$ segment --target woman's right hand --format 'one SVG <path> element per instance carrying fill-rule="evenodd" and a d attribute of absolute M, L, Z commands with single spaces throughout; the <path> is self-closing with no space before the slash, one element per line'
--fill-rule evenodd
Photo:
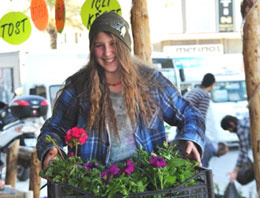
<path fill-rule="evenodd" d="M 230 178 L 230 182 L 234 182 L 236 179 L 238 174 L 239 168 L 236 167 L 233 171 L 228 173 L 228 174 Z"/>
<path fill-rule="evenodd" d="M 58 152 L 57 148 L 54 147 L 50 149 L 46 155 L 44 160 L 43 163 L 43 169 L 45 170 L 50 166 L 51 160 L 52 160 L 57 157 L 58 153 Z"/>

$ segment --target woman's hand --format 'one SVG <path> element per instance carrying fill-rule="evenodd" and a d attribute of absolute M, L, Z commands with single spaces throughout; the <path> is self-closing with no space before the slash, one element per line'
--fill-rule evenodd
<path fill-rule="evenodd" d="M 50 166 L 51 160 L 55 159 L 57 157 L 58 153 L 58 152 L 57 148 L 54 147 L 50 149 L 46 155 L 44 160 L 43 163 L 43 169 L 45 170 Z"/>
<path fill-rule="evenodd" d="M 199 166 L 202 166 L 201 161 L 201 156 L 195 144 L 191 141 L 183 141 L 184 150 L 186 155 L 190 160 L 194 160 L 198 162 L 199 162 Z"/>

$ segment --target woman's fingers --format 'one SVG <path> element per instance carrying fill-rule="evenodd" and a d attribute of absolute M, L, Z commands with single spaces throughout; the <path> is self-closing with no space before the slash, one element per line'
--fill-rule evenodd
<path fill-rule="evenodd" d="M 46 155 L 44 160 L 43 165 L 44 170 L 48 168 L 51 162 L 51 160 L 52 160 L 57 157 L 58 153 L 58 152 L 57 148 L 51 148 Z"/>
<path fill-rule="evenodd" d="M 185 152 L 188 158 L 192 160 L 194 160 L 198 162 L 199 162 L 200 166 L 201 166 L 201 161 L 200 154 L 197 148 L 193 142 L 189 141 L 187 141 L 185 147 Z"/>

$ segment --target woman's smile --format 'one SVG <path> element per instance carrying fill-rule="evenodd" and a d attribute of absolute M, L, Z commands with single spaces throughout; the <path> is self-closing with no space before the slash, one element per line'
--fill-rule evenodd
<path fill-rule="evenodd" d="M 97 35 L 95 42 L 95 55 L 98 63 L 104 68 L 105 72 L 106 73 L 110 73 L 117 72 L 118 70 L 117 52 L 116 47 L 116 43 L 111 35 L 108 34 L 104 32 L 99 32 Z"/>

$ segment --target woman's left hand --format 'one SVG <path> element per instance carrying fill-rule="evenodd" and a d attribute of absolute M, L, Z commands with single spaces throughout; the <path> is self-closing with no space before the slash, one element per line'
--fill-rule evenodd
<path fill-rule="evenodd" d="M 199 166 L 202 166 L 201 161 L 201 156 L 195 144 L 191 141 L 184 141 L 184 150 L 186 155 L 190 160 L 194 160 L 198 162 L 199 162 Z"/>

